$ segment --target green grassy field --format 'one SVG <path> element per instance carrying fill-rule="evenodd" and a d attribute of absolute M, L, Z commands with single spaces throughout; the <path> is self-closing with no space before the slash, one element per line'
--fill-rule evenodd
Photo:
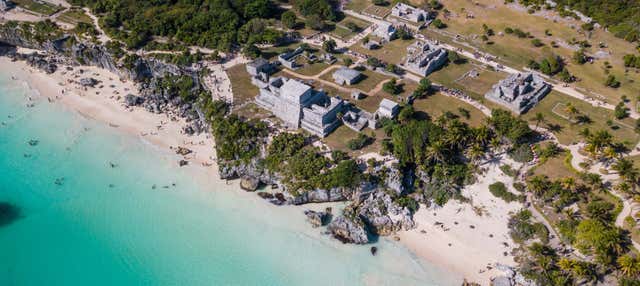
<path fill-rule="evenodd" d="M 589 33 L 578 31 L 581 23 L 577 21 L 564 19 L 557 21 L 540 16 L 509 8 L 500 0 L 486 0 L 479 3 L 463 0 L 441 0 L 445 8 L 453 12 L 451 17 L 442 20 L 449 26 L 443 30 L 452 35 L 460 35 L 463 41 L 480 50 L 488 52 L 499 57 L 498 61 L 521 70 L 530 59 L 539 61 L 543 58 L 553 54 L 561 56 L 566 64 L 569 71 L 580 79 L 574 85 L 587 95 L 605 100 L 610 103 L 615 104 L 619 101 L 621 96 L 625 95 L 636 102 L 636 97 L 640 92 L 640 74 L 635 71 L 625 71 L 622 60 L 625 54 L 637 53 L 634 44 L 624 41 L 601 29 L 597 29 Z M 586 40 L 592 45 L 584 50 L 589 55 L 598 55 L 593 64 L 585 64 L 581 65 L 573 63 L 571 58 L 577 46 L 568 44 L 574 40 Z M 534 47 L 531 43 L 532 38 L 520 38 L 508 34 L 500 35 L 507 27 L 520 29 L 530 33 L 532 37 L 540 40 L 544 43 L 544 47 Z M 620 88 L 614 89 L 606 87 L 604 83 L 608 73 L 613 74 L 622 84 Z M 490 37 L 491 45 L 482 41 L 479 36 L 483 34 L 483 23 L 495 31 L 495 36 Z M 422 32 L 433 37 L 435 30 L 428 29 Z M 605 62 L 611 63 L 612 69 L 603 68 Z M 599 47 L 600 42 L 604 44 L 604 48 Z M 557 47 L 553 47 L 551 42 L 555 42 Z"/>
<path fill-rule="evenodd" d="M 356 12 L 360 12 L 364 10 L 369 6 L 372 5 L 371 1 L 369 0 L 352 0 L 344 6 L 346 9 L 356 11 Z"/>
<path fill-rule="evenodd" d="M 91 18 L 87 15 L 86 15 L 84 11 L 80 9 L 69 9 L 58 16 L 57 19 L 70 24 L 76 24 L 81 22 L 83 23 L 92 24 L 92 22 Z"/>
<path fill-rule="evenodd" d="M 370 92 L 373 89 L 381 82 L 391 79 L 391 77 L 369 70 L 361 70 L 362 79 L 356 83 L 351 85 L 345 85 L 345 87 L 350 88 L 355 88 L 361 90 L 366 93 Z M 334 82 L 333 78 L 332 76 L 333 72 L 329 72 L 320 77 L 322 79 L 330 82 Z"/>
<path fill-rule="evenodd" d="M 535 113 L 540 113 L 544 114 L 545 122 L 540 125 L 546 128 L 553 127 L 552 130 L 562 144 L 570 144 L 576 142 L 582 138 L 577 134 L 583 129 L 588 127 L 592 130 L 606 130 L 612 134 L 616 139 L 622 142 L 627 142 L 628 147 L 634 146 L 640 138 L 631 127 L 633 124 L 633 120 L 628 118 L 620 122 L 615 121 L 613 115 L 613 111 L 607 109 L 595 107 L 585 102 L 554 91 L 553 91 L 541 101 L 541 102 L 528 112 L 522 116 L 526 120 L 534 124 Z M 556 106 L 561 106 L 569 103 L 576 107 L 581 114 L 585 114 L 591 119 L 592 123 L 584 124 L 578 124 L 572 123 L 570 119 L 565 118 L 567 115 L 561 111 Z M 613 120 L 614 126 L 619 126 L 616 130 L 607 125 L 608 120 Z"/>
<path fill-rule="evenodd" d="M 501 106 L 485 99 L 484 94 L 490 90 L 495 83 L 508 76 L 506 73 L 494 71 L 472 61 L 462 64 L 450 64 L 431 74 L 428 77 L 431 81 L 451 88 L 455 88 L 463 91 L 469 96 L 490 108 L 502 108 Z M 464 76 L 467 73 L 472 70 L 478 71 L 479 75 L 475 78 Z"/>
<path fill-rule="evenodd" d="M 546 176 L 550 179 L 554 180 L 568 177 L 572 177 L 578 179 L 577 174 L 567 165 L 566 160 L 569 151 L 564 151 L 555 157 L 547 159 L 546 161 L 541 164 L 537 165 L 533 170 L 533 175 L 542 175 Z"/>
<path fill-rule="evenodd" d="M 376 93 L 368 95 L 364 98 L 353 102 L 355 105 L 364 110 L 370 112 L 374 112 L 378 109 L 380 101 L 385 98 L 399 103 L 403 105 L 407 97 L 417 88 L 417 83 L 410 80 L 398 81 L 398 83 L 402 88 L 402 92 L 397 95 L 393 95 L 386 92 L 382 90 Z"/>
<path fill-rule="evenodd" d="M 53 14 L 61 10 L 62 8 L 46 2 L 30 0 L 12 0 L 15 4 L 27 10 L 40 14 L 48 16 Z"/>
<path fill-rule="evenodd" d="M 333 150 L 341 150 L 349 153 L 350 156 L 354 157 L 371 152 L 381 152 L 381 142 L 384 137 L 384 132 L 382 129 L 372 130 L 367 127 L 360 132 L 370 137 L 375 137 L 372 143 L 359 150 L 351 150 L 346 146 L 350 140 L 357 138 L 358 133 L 344 125 L 342 125 L 324 139 L 321 140 Z"/>
<path fill-rule="evenodd" d="M 363 41 L 359 41 L 355 44 L 350 47 L 350 49 L 357 52 L 375 57 L 387 63 L 392 63 L 397 65 L 403 62 L 404 57 L 406 53 L 406 48 L 415 41 L 413 40 L 405 40 L 397 39 L 384 44 L 380 49 L 370 50 L 366 49 L 361 46 L 362 42 Z"/>
<path fill-rule="evenodd" d="M 350 39 L 354 36 L 360 31 L 365 29 L 372 24 L 368 22 L 348 15 L 335 24 L 335 29 L 329 33 L 341 39 L 346 41 Z M 356 25 L 359 29 L 358 31 L 352 31 L 346 26 L 348 23 L 352 23 Z"/>
<path fill-rule="evenodd" d="M 481 111 L 470 105 L 458 99 L 444 95 L 439 92 L 424 99 L 419 99 L 415 100 L 413 105 L 415 110 L 424 112 L 432 118 L 437 118 L 446 112 L 450 112 L 459 116 L 460 120 L 467 123 L 471 126 L 477 127 L 482 125 L 485 121 L 486 117 Z M 469 111 L 470 116 L 469 119 L 465 118 L 460 112 L 461 108 Z"/>
<path fill-rule="evenodd" d="M 231 82 L 233 94 L 234 94 L 234 104 L 239 105 L 249 101 L 253 100 L 259 91 L 257 87 L 251 84 L 251 76 L 247 73 L 245 65 L 237 65 L 227 69 L 227 73 Z"/>

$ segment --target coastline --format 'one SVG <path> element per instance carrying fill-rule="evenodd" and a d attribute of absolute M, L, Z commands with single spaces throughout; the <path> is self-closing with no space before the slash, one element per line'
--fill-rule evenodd
<path fill-rule="evenodd" d="M 181 131 L 183 120 L 171 121 L 167 115 L 150 113 L 140 107 L 128 108 L 123 105 L 124 95 L 131 93 L 135 94 L 137 89 L 132 82 L 120 81 L 118 76 L 106 70 L 87 66 L 77 67 L 70 73 L 61 68 L 50 76 L 21 61 L 13 62 L 5 57 L 0 57 L 0 65 L 7 67 L 15 67 L 9 73 L 17 79 L 26 82 L 43 97 L 49 98 L 52 104 L 58 103 L 88 118 L 108 124 L 112 127 L 136 137 L 163 151 L 175 153 L 174 147 L 182 146 L 194 151 L 184 158 L 205 172 L 209 180 L 223 181 L 219 179 L 215 155 L 214 140 L 207 134 L 188 136 Z M 491 208 L 492 217 L 476 216 L 470 205 L 449 202 L 445 207 L 437 210 L 421 208 L 414 217 L 418 227 L 410 231 L 398 233 L 399 243 L 418 257 L 432 264 L 460 275 L 471 281 L 488 285 L 491 277 L 498 273 L 491 271 L 479 273 L 480 269 L 496 262 L 513 266 L 512 256 L 503 256 L 502 249 L 503 234 L 506 229 L 507 212 L 512 210 L 514 203 L 505 208 L 505 203 L 493 197 L 485 187 L 490 183 L 482 181 L 465 189 L 464 194 L 474 197 L 474 205 L 494 203 L 501 206 L 497 209 Z M 101 81 L 102 88 L 89 88 L 85 90 L 78 85 L 68 83 L 69 80 L 77 81 L 82 77 L 91 77 Z M 484 177 L 500 176 L 499 165 L 495 164 Z M 226 190 L 240 190 L 238 180 L 228 181 Z M 479 238 L 478 233 L 494 232 L 495 239 Z M 442 227 L 434 225 L 435 221 L 444 223 L 451 231 L 443 231 Z M 84 76 L 75 77 L 73 73 L 84 69 Z M 468 228 L 467 224 L 476 224 L 477 230 Z M 319 206 L 305 206 L 305 208 L 315 209 Z M 460 225 L 453 226 L 454 221 L 459 221 Z M 433 217 L 433 212 L 437 212 L 437 216 Z"/>
<path fill-rule="evenodd" d="M 203 134 L 188 136 L 181 131 L 184 120 L 179 118 L 174 122 L 166 114 L 153 114 L 140 107 L 128 108 L 124 106 L 124 96 L 129 93 L 135 94 L 137 90 L 134 84 L 128 81 L 120 81 L 119 76 L 108 71 L 99 68 L 88 66 L 77 67 L 71 72 L 65 73 L 62 68 L 49 75 L 30 67 L 26 62 L 20 61 L 13 62 L 5 57 L 0 57 L 0 65 L 7 67 L 14 66 L 9 73 L 17 80 L 24 81 L 34 90 L 51 103 L 59 103 L 87 118 L 106 123 L 111 127 L 139 138 L 162 150 L 175 153 L 175 148 L 180 146 L 187 148 L 193 152 L 184 157 L 191 164 L 196 164 L 207 168 L 212 173 L 217 175 L 217 166 L 215 162 L 215 142 L 209 134 Z M 90 77 L 102 81 L 95 86 L 105 86 L 101 88 L 89 88 L 85 90 L 77 84 L 69 84 L 68 80 L 78 81 L 82 76 L 75 78 L 74 74 L 81 69 L 84 70 L 84 77 Z"/>
<path fill-rule="evenodd" d="M 489 185 L 496 182 L 503 182 L 512 193 L 519 193 L 512 187 L 514 179 L 504 174 L 499 168 L 503 164 L 516 165 L 503 154 L 485 163 L 481 168 L 486 168 L 486 172 L 478 177 L 476 183 L 466 186 L 461 193 L 472 201 L 468 203 L 461 203 L 457 201 L 451 200 L 442 207 L 432 207 L 427 209 L 423 206 L 413 215 L 417 228 L 398 234 L 402 243 L 418 256 L 433 262 L 454 272 L 463 274 L 467 281 L 488 285 L 493 278 L 503 273 L 496 265 L 516 266 L 511 250 L 517 246 L 509 235 L 508 221 L 511 213 L 515 213 L 523 207 L 521 203 L 515 202 L 508 203 L 492 195 L 488 189 Z"/>

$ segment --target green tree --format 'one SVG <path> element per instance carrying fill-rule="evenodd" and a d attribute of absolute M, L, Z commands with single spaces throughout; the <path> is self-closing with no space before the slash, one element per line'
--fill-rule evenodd
<path fill-rule="evenodd" d="M 605 83 L 605 86 L 613 88 L 617 88 L 620 87 L 621 83 L 617 80 L 615 76 L 611 74 L 609 74 L 606 79 L 604 85 Z"/>
<path fill-rule="evenodd" d="M 245 46 L 243 50 L 243 54 L 250 58 L 255 59 L 261 56 L 261 51 L 256 45 L 252 44 L 249 44 Z"/>
<path fill-rule="evenodd" d="M 281 15 L 281 20 L 284 26 L 291 29 L 296 27 L 297 23 L 297 17 L 295 13 L 293 11 L 289 10 L 288 10 Z"/>
<path fill-rule="evenodd" d="M 329 53 L 334 53 L 337 46 L 335 40 L 331 39 L 324 41 L 322 45 L 323 49 L 324 50 Z"/>
<path fill-rule="evenodd" d="M 397 83 L 397 82 L 395 78 L 393 78 L 383 84 L 383 90 L 388 93 L 394 95 L 399 94 L 401 91 L 400 87 Z"/>

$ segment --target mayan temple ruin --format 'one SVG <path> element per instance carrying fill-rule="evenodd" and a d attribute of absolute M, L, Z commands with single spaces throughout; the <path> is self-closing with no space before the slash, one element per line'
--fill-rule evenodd
<path fill-rule="evenodd" d="M 532 73 L 520 73 L 516 74 L 513 74 L 495 84 L 489 92 L 485 94 L 485 98 L 502 105 L 508 108 L 512 111 L 519 114 L 524 113 L 535 105 L 551 90 L 551 86 L 542 79 L 539 75 Z"/>

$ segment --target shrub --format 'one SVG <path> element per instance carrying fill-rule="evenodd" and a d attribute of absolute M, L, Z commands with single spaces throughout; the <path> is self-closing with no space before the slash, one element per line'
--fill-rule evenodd
<path fill-rule="evenodd" d="M 530 147 L 526 144 L 519 144 L 521 145 L 517 146 L 510 150 L 509 154 L 511 158 L 517 162 L 525 163 L 530 161 L 533 160 L 533 152 L 532 152 Z"/>
<path fill-rule="evenodd" d="M 348 141 L 347 146 L 349 149 L 353 150 L 357 150 L 361 149 L 367 145 L 370 144 L 371 138 L 361 133 L 356 136 L 358 137 Z"/>
<path fill-rule="evenodd" d="M 496 197 L 500 198 L 505 201 L 508 202 L 512 202 L 518 200 L 519 198 L 518 196 L 508 191 L 506 186 L 501 182 L 497 182 L 492 184 L 489 186 L 489 191 Z"/>
<path fill-rule="evenodd" d="M 447 27 L 447 25 L 439 19 L 436 19 L 432 21 L 432 24 L 438 29 L 443 29 Z"/>
<path fill-rule="evenodd" d="M 617 88 L 621 85 L 619 81 L 618 81 L 614 75 L 609 74 L 606 80 L 605 81 L 605 86 L 613 88 Z"/>

